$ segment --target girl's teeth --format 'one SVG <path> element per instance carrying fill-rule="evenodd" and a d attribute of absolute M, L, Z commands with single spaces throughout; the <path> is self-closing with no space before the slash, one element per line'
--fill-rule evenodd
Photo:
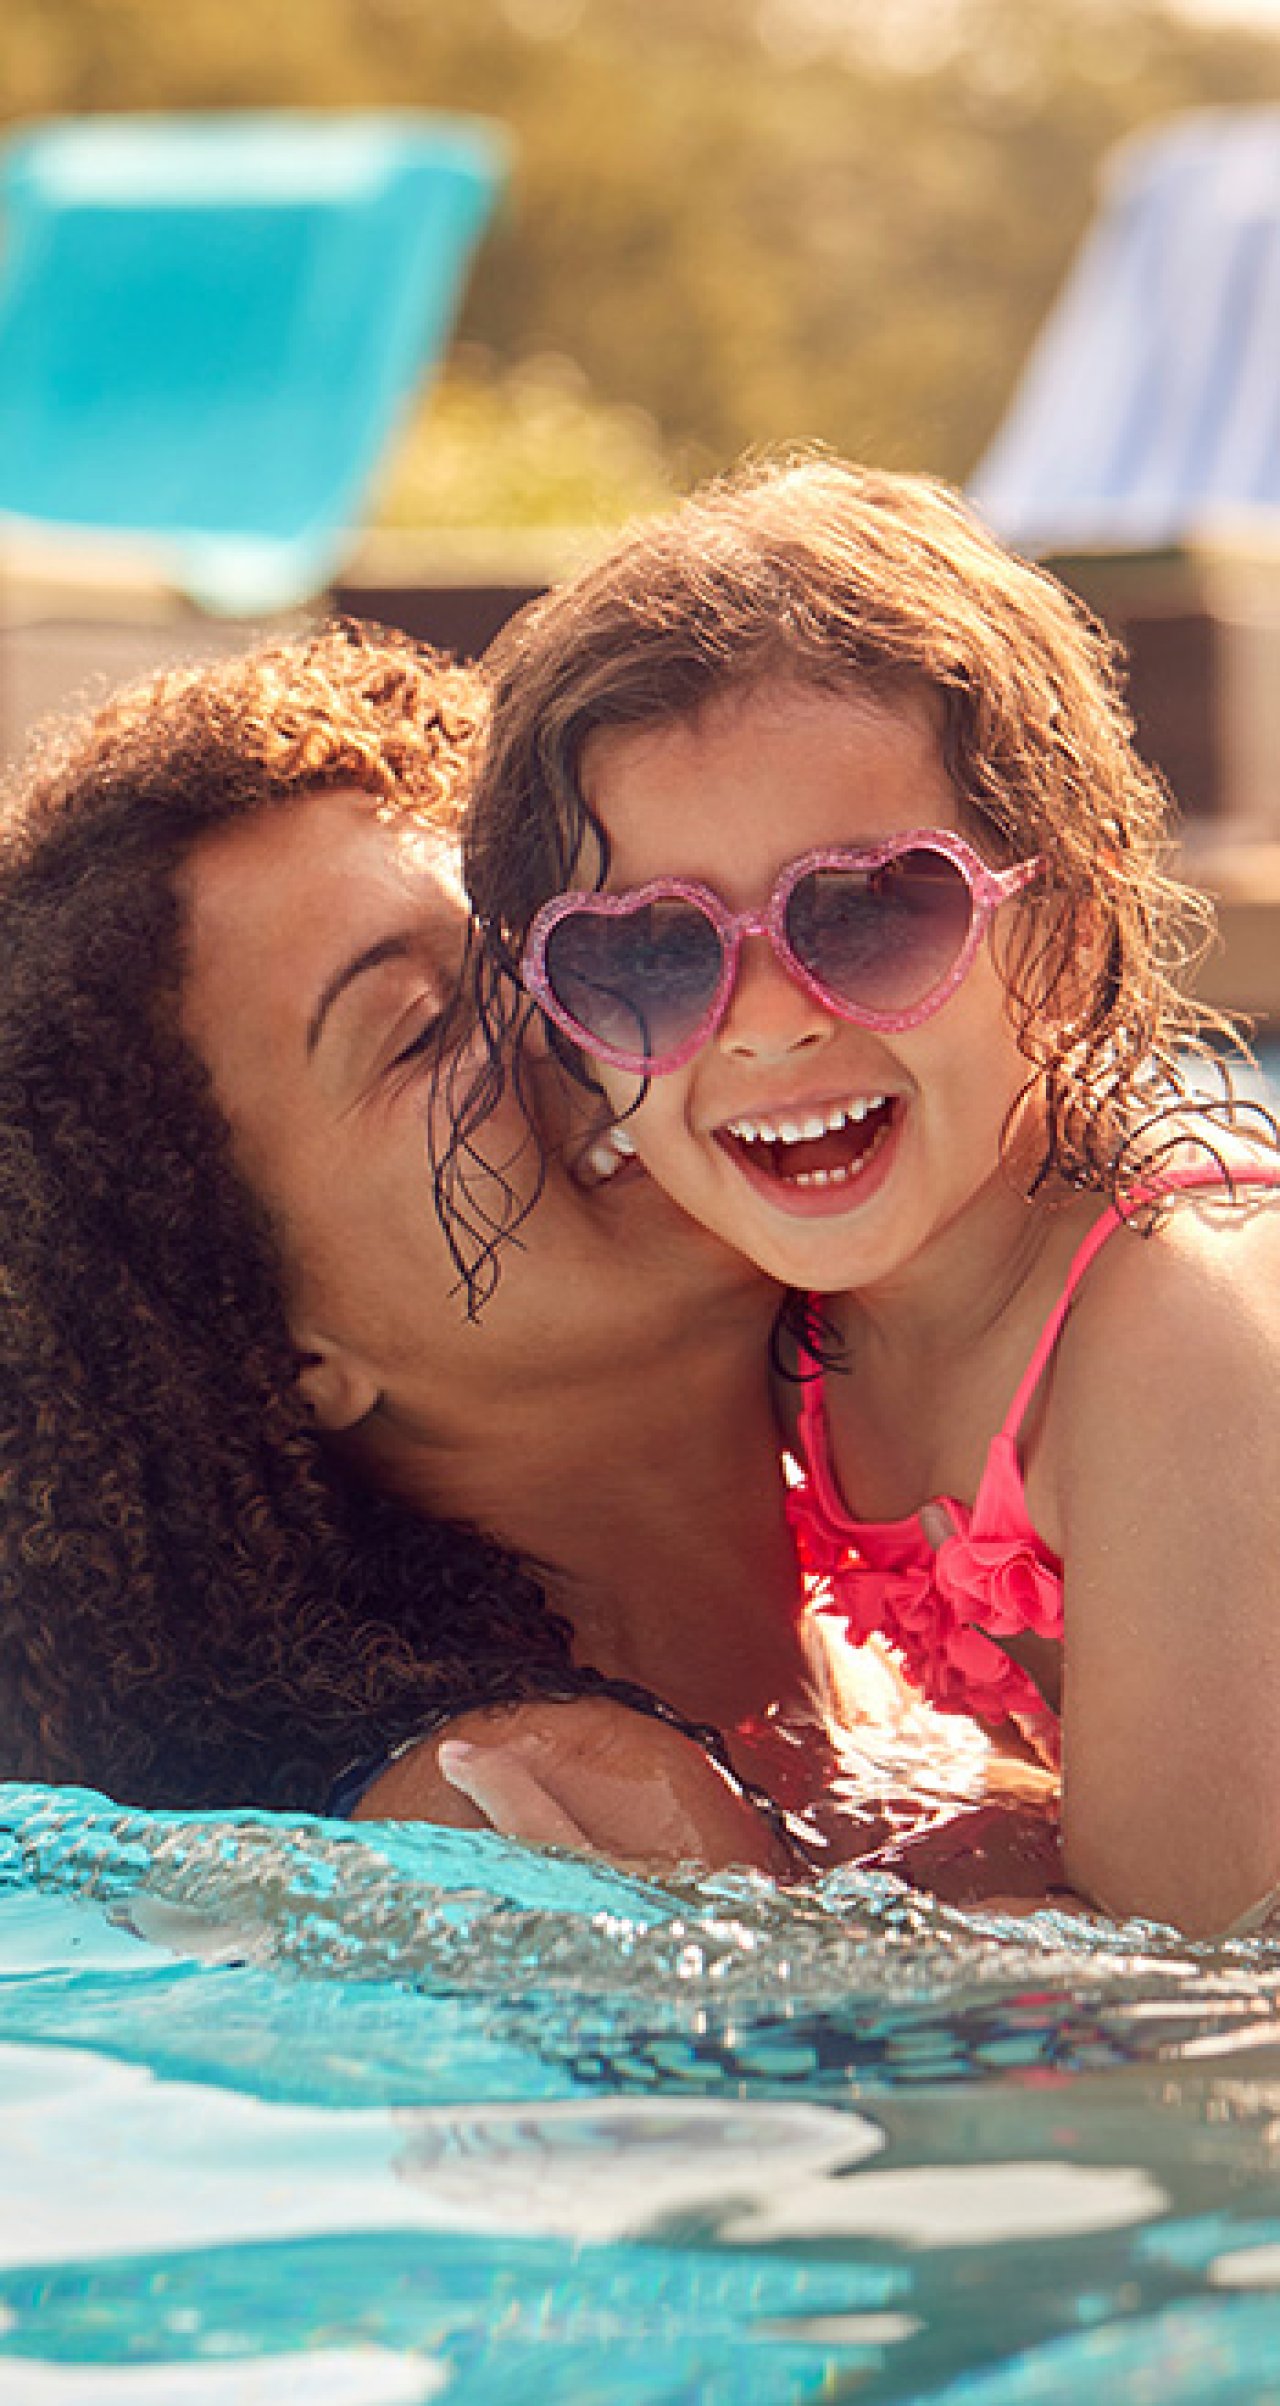
<path fill-rule="evenodd" d="M 800 1119 L 771 1120 L 742 1118 L 727 1124 L 727 1133 L 741 1141 L 771 1144 L 813 1141 L 825 1135 L 835 1133 L 847 1125 L 859 1123 L 886 1104 L 888 1098 L 882 1094 L 855 1099 L 821 1113 L 813 1112 Z"/>

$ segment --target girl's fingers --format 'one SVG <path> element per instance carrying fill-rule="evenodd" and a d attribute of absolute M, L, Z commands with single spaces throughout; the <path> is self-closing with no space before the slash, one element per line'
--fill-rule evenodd
<path fill-rule="evenodd" d="M 949 1810 L 925 1830 L 892 1842 L 863 1860 L 862 1868 L 886 1869 L 951 1904 L 987 1906 L 999 1897 L 1002 1909 L 1016 1896 L 1033 1906 L 1062 1902 L 1065 1886 L 1056 1819 L 1043 1810 L 981 1804 Z"/>
<path fill-rule="evenodd" d="M 518 1754 L 500 1744 L 478 1745 L 459 1738 L 445 1738 L 436 1749 L 436 1762 L 445 1779 L 479 1809 L 496 1832 L 530 1843 L 565 1846 L 590 1851 L 590 1839 L 576 1820 L 555 1800 Z"/>

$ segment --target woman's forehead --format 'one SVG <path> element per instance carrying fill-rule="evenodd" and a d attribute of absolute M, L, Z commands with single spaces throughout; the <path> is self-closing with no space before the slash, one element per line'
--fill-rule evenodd
<path fill-rule="evenodd" d="M 357 788 L 323 788 L 304 794 L 201 837 L 188 856 L 177 883 L 186 918 L 186 988 L 189 1018 L 232 1005 L 244 1009 L 252 987 L 321 991 L 342 960 L 408 927 L 452 935 L 464 910 L 454 833 L 437 833 L 414 814 L 402 812 Z"/>
<path fill-rule="evenodd" d="M 199 836 L 188 854 L 179 880 L 191 904 L 227 888 L 244 904 L 313 889 L 348 896 L 352 908 L 364 892 L 429 882 L 452 894 L 460 893 L 457 831 L 451 826 L 437 828 L 411 806 L 353 787 L 320 787 L 289 796 Z"/>

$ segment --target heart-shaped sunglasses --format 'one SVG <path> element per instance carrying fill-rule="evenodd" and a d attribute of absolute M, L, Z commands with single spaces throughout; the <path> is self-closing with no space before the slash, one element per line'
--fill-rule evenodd
<path fill-rule="evenodd" d="M 1038 856 L 1000 872 L 989 867 L 963 838 L 946 830 L 916 830 L 868 848 L 839 847 L 808 852 L 782 870 L 763 913 L 731 912 L 710 888 L 675 877 L 658 878 L 626 893 L 565 892 L 544 905 L 531 925 L 523 960 L 524 983 L 549 1017 L 574 1043 L 605 1064 L 641 1075 L 660 1075 L 680 1067 L 707 1041 L 725 1017 L 744 935 L 765 936 L 794 981 L 831 1013 L 884 1032 L 901 1032 L 919 1024 L 940 1008 L 966 976 L 993 911 L 1031 882 L 1040 864 Z"/>

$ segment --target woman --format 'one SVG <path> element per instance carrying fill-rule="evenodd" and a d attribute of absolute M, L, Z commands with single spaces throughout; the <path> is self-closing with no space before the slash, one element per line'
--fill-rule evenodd
<path fill-rule="evenodd" d="M 467 926 L 455 872 L 455 833 L 485 715 L 477 679 L 395 637 L 347 626 L 146 684 L 55 735 L 11 785 L 0 838 L 0 1208 L 5 1266 L 4 1392 L 10 1404 L 0 1587 L 0 1765 L 6 1775 L 88 1783 L 141 1805 L 321 1807 L 352 1760 L 374 1758 L 362 1809 L 527 1826 L 453 1755 L 449 1785 L 423 1732 L 491 1733 L 477 1708 L 504 1699 L 501 1781 L 537 1771 L 526 1835 L 576 1835 L 561 1803 L 590 1768 L 594 1838 L 633 1826 L 637 1732 L 661 1782 L 644 1820 L 654 1851 L 775 1862 L 774 1838 L 685 1735 L 638 1719 L 599 1692 L 602 1679 L 657 1692 L 678 1717 L 734 1729 L 738 1769 L 773 1773 L 768 1708 L 802 1714 L 808 1682 L 764 1371 L 773 1292 L 608 1155 L 588 1160 L 559 1071 L 534 1062 L 528 1088 L 545 1162 L 540 1205 L 481 1320 L 471 1319 L 434 1211 L 426 1155 L 432 1096 L 468 1042 L 454 999 Z M 518 1220 L 535 1189 L 526 1122 L 501 1110 L 469 1148 L 465 1175 L 484 1217 Z"/>

